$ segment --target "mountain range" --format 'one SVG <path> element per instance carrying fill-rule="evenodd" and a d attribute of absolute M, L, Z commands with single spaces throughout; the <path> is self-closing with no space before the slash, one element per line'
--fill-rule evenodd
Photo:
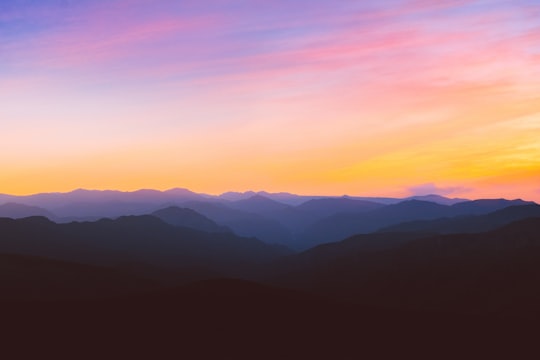
<path fill-rule="evenodd" d="M 351 354 L 374 357 L 386 354 L 395 359 L 410 346 L 420 344 L 438 358 L 450 338 L 460 354 L 476 347 L 485 356 L 494 341 L 504 343 L 533 336 L 539 318 L 540 278 L 540 205 L 522 200 L 490 199 L 475 200 L 449 199 L 433 196 L 410 199 L 363 199 L 348 197 L 297 197 L 293 195 L 239 194 L 211 197 L 180 190 L 163 193 L 151 191 L 131 193 L 90 193 L 80 190 L 73 195 L 57 194 L 31 197 L 30 203 L 8 201 L 0 207 L 0 303 L 6 343 L 13 343 L 13 339 L 37 339 L 34 347 L 18 349 L 37 350 L 60 343 L 72 352 L 92 348 L 84 339 L 109 338 L 109 348 L 95 349 L 119 357 L 163 357 L 176 353 L 192 358 L 216 358 L 228 347 L 245 350 L 244 358 L 350 358 Z M 80 209 L 79 213 L 62 213 L 68 209 Z"/>
<path fill-rule="evenodd" d="M 104 218 L 114 219 L 120 216 L 154 214 L 162 212 L 161 218 L 172 220 L 163 213 L 164 209 L 181 208 L 185 212 L 183 221 L 177 217 L 174 221 L 202 230 L 224 231 L 229 230 L 241 236 L 257 238 L 269 244 L 280 244 L 296 250 L 302 250 L 323 243 L 336 241 L 358 233 L 368 233 L 410 221 L 420 221 L 471 215 L 483 215 L 509 206 L 532 204 L 522 200 L 488 199 L 481 200 L 451 199 L 436 195 L 416 196 L 402 199 L 380 198 L 303 196 L 286 193 L 249 192 L 241 193 L 225 193 L 219 196 L 195 193 L 185 189 L 174 189 L 162 192 L 153 190 L 142 190 L 131 192 L 107 191 L 92 191 L 79 189 L 69 193 L 39 194 L 19 197 L 0 195 L 0 201 L 11 201 L 0 206 L 0 214 L 5 217 L 18 218 L 29 216 L 44 216 L 58 223 L 67 223 L 75 221 L 94 221 Z"/>

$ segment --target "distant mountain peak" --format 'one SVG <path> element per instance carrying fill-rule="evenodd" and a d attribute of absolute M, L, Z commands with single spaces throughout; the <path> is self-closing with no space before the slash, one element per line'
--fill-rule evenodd
<path fill-rule="evenodd" d="M 287 206 L 286 205 L 270 198 L 257 193 L 252 196 L 246 199 L 236 201 L 235 203 L 247 203 L 256 204 L 254 203 L 263 204 L 278 204 L 283 207 Z"/>
<path fill-rule="evenodd" d="M 13 202 L 8 202 L 0 206 L 0 217 L 5 217 L 17 219 L 21 218 L 32 217 L 36 216 L 45 217 L 49 219 L 55 219 L 56 215 L 49 211 L 41 207 L 31 206 Z"/>
<path fill-rule="evenodd" d="M 280 202 L 259 194 L 255 194 L 247 199 L 236 200 L 238 201 L 233 201 L 230 205 L 234 208 L 246 211 L 258 213 L 263 212 L 279 210 L 283 209 L 288 207 L 289 205 Z"/>
<path fill-rule="evenodd" d="M 470 200 L 462 198 L 450 198 L 446 197 L 436 194 L 428 194 L 426 195 L 422 195 L 412 196 L 405 199 L 410 200 L 419 200 L 432 202 L 437 203 L 443 205 L 452 205 L 463 202 L 470 201 Z"/>
<path fill-rule="evenodd" d="M 150 215 L 154 216 L 171 225 L 186 227 L 209 232 L 231 232 L 228 228 L 219 225 L 210 219 L 194 210 L 189 208 L 182 208 L 175 206 L 171 206 L 166 208 L 155 211 Z"/>
<path fill-rule="evenodd" d="M 163 192 L 165 193 L 174 194 L 197 194 L 192 191 L 188 189 L 184 188 L 175 187 L 167 190 Z"/>
<path fill-rule="evenodd" d="M 269 198 L 260 193 L 256 193 L 256 194 L 248 198 L 247 200 L 267 201 L 271 201 L 274 202 L 276 201 L 272 200 Z"/>

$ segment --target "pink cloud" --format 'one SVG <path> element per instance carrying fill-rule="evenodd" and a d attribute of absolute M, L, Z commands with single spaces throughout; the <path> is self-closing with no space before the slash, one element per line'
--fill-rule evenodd
<path fill-rule="evenodd" d="M 501 13 L 497 9 L 481 14 L 467 13 L 449 18 L 437 16 L 410 21 L 403 17 L 407 12 L 425 10 L 438 11 L 442 8 L 463 6 L 471 1 L 442 1 L 412 0 L 394 8 L 376 9 L 318 18 L 295 19 L 290 23 L 251 22 L 247 25 L 229 14 L 186 17 L 167 13 L 163 8 L 145 15 L 135 5 L 144 5 L 150 2 L 132 0 L 117 3 L 111 7 L 94 9 L 75 18 L 72 33 L 60 32 L 39 36 L 30 44 L 24 44 L 17 48 L 24 60 L 18 66 L 24 68 L 71 70 L 92 76 L 93 71 L 121 80 L 162 81 L 169 82 L 179 76 L 189 83 L 227 82 L 230 87 L 251 89 L 274 83 L 276 78 L 292 83 L 328 76 L 333 73 L 348 74 L 341 81 L 380 87 L 409 88 L 448 86 L 448 82 L 491 82 L 498 77 L 507 75 L 497 70 L 506 66 L 525 66 L 536 59 L 516 56 L 525 52 L 535 41 L 536 32 L 522 37 L 520 41 L 493 37 L 493 30 L 500 22 Z M 236 36 L 232 29 L 249 32 L 255 29 L 271 31 L 288 27 L 293 29 L 315 25 L 319 22 L 325 24 L 321 29 L 284 38 L 263 40 L 263 47 L 248 37 Z M 125 10 L 127 15 L 118 18 L 119 10 Z M 516 59 L 520 59 L 526 64 L 516 64 Z"/>

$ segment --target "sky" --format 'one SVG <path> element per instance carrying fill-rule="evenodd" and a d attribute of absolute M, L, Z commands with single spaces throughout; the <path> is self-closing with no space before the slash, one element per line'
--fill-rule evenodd
<path fill-rule="evenodd" d="M 212 194 L 228 191 L 264 190 L 327 195 L 401 196 L 435 193 L 451 197 L 483 198 L 500 197 L 540 200 L 540 0 L 341 0 L 230 0 L 0 0 L 0 192 L 20 195 L 41 192 L 69 191 L 77 188 L 132 190 L 143 188 L 165 189 L 179 187 Z"/>

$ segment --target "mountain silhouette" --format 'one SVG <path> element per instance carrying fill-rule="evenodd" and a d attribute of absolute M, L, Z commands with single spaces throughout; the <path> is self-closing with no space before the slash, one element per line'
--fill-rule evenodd
<path fill-rule="evenodd" d="M 320 220 L 309 227 L 303 235 L 303 239 L 304 249 L 320 244 L 328 242 L 333 242 L 341 240 L 356 234 L 373 232 L 383 227 L 410 220 L 423 219 L 433 219 L 443 217 L 449 214 L 451 210 L 449 206 L 442 205 L 430 202 L 415 200 L 409 200 L 393 205 L 389 205 L 364 213 L 341 213 L 330 216 Z"/>
<path fill-rule="evenodd" d="M 356 200 L 348 198 L 326 198 L 322 199 L 312 199 L 298 206 L 290 206 L 272 211 L 268 211 L 264 213 L 265 217 L 276 221 L 283 225 L 289 230 L 292 235 L 292 239 L 286 244 L 290 247 L 296 249 L 305 249 L 305 245 L 302 241 L 302 234 L 304 230 L 319 220 L 331 215 L 344 213 L 357 214 L 363 213 L 378 208 L 384 207 L 385 205 L 362 200 Z"/>
<path fill-rule="evenodd" d="M 26 205 L 41 207 L 56 214 L 60 218 L 65 218 L 64 222 L 80 219 L 93 219 L 105 217 L 117 217 L 127 215 L 142 215 L 163 207 L 162 205 L 169 203 L 180 203 L 188 201 L 203 201 L 209 198 L 201 194 L 197 194 L 185 189 L 174 189 L 163 191 L 145 189 L 129 192 L 106 190 L 92 190 L 78 189 L 67 193 L 44 193 L 26 196 L 0 195 L 0 202 L 14 202 Z"/>
<path fill-rule="evenodd" d="M 457 355 L 470 352 L 473 345 L 483 355 L 493 350 L 493 341 L 508 344 L 514 336 L 535 338 L 538 318 L 540 267 L 540 218 L 528 218 L 487 232 L 443 235 L 426 232 L 385 232 L 355 235 L 342 241 L 320 245 L 299 254 L 293 254 L 282 247 L 268 245 L 256 239 L 239 237 L 231 233 L 213 233 L 168 224 L 154 215 L 58 224 L 43 217 L 16 219 L 0 218 L 0 301 L 5 344 L 13 344 L 15 339 L 32 347 L 18 345 L 17 352 L 36 350 L 41 355 L 50 347 L 60 347 L 72 356 L 77 351 L 117 354 L 119 358 L 136 357 L 162 358 L 172 355 L 193 358 L 215 358 L 226 356 L 237 358 L 318 358 L 347 359 L 365 356 L 396 358 L 411 346 L 430 350 L 430 357 L 457 349 Z M 407 211 L 453 214 L 453 207 L 419 201 L 408 202 L 351 215 L 386 214 L 394 221 Z M 505 219 L 533 214 L 538 205 L 511 206 L 485 215 L 467 215 L 466 218 L 492 217 Z M 230 221 L 236 218 L 265 219 L 261 216 L 214 203 L 199 202 Z M 185 209 L 170 208 L 165 213 L 185 215 Z"/>
<path fill-rule="evenodd" d="M 491 200 L 465 201 L 433 195 L 411 197 L 408 201 L 418 201 L 451 207 L 444 210 L 439 208 L 432 211 L 427 206 L 409 205 L 399 211 L 400 203 L 408 202 L 398 198 L 344 196 L 340 197 L 310 196 L 285 193 L 272 193 L 263 191 L 238 193 L 229 192 L 218 196 L 196 193 L 186 189 L 176 188 L 165 191 L 146 189 L 128 192 L 105 190 L 92 190 L 78 189 L 68 193 L 45 193 L 26 196 L 0 195 L 0 202 L 15 202 L 23 205 L 39 207 L 49 212 L 28 211 L 23 216 L 45 216 L 59 223 L 82 222 L 92 222 L 104 218 L 114 219 L 123 216 L 140 216 L 173 206 L 192 209 L 220 226 L 229 228 L 240 236 L 255 237 L 269 244 L 280 244 L 299 250 L 303 250 L 321 243 L 337 241 L 358 233 L 368 233 L 403 222 L 469 215 L 480 215 L 495 211 L 508 206 L 528 204 L 521 200 L 495 199 Z M 384 209 L 388 206 L 398 206 L 397 210 L 392 208 Z"/>
<path fill-rule="evenodd" d="M 270 199 L 264 196 L 258 194 L 248 198 L 236 201 L 229 203 L 228 206 L 237 209 L 248 212 L 263 214 L 268 212 L 279 211 L 290 206 Z"/>
<path fill-rule="evenodd" d="M 428 232 L 445 234 L 456 233 L 468 233 L 483 232 L 495 229 L 515 221 L 533 217 L 540 217 L 540 205 L 534 204 L 529 205 L 512 206 L 484 215 L 462 216 L 429 220 L 420 220 L 402 223 L 381 229 L 380 232 Z"/>
<path fill-rule="evenodd" d="M 251 269 L 254 265 L 270 261 L 284 254 L 289 254 L 288 250 L 282 247 L 268 245 L 254 238 L 243 238 L 230 233 L 210 233 L 188 228 L 172 226 L 153 216 L 128 216 L 114 220 L 104 219 L 94 222 L 75 222 L 67 224 L 56 224 L 43 217 L 35 217 L 16 220 L 0 218 L 0 231 L 2 238 L 0 245 L 0 253 L 7 253 L 37 256 L 66 261 L 121 268 L 128 264 L 140 264 L 177 271 L 192 272 L 196 279 L 200 272 L 227 275 L 234 275 Z"/>
<path fill-rule="evenodd" d="M 519 199 L 514 200 L 500 199 L 478 199 L 480 200 L 475 200 L 463 202 L 458 203 L 452 206 L 454 216 L 463 215 L 480 215 L 485 214 L 506 208 L 507 207 L 512 206 L 527 205 L 534 204 L 534 202 L 526 201 Z"/>
<path fill-rule="evenodd" d="M 51 212 L 45 209 L 39 207 L 31 206 L 15 203 L 7 203 L 0 206 L 0 217 L 4 217 L 16 219 L 34 216 L 43 216 L 53 220 L 57 218 L 57 216 Z"/>
<path fill-rule="evenodd" d="M 308 212 L 318 218 L 321 218 L 333 215 L 337 213 L 361 213 L 366 212 L 384 207 L 384 205 L 376 202 L 361 200 L 357 200 L 343 197 L 341 198 L 334 198 L 316 199 L 310 200 L 296 207 L 297 210 Z"/>
<path fill-rule="evenodd" d="M 437 203 L 443 205 L 452 205 L 463 202 L 469 201 L 471 200 L 459 198 L 449 198 L 442 196 L 434 194 L 430 194 L 428 195 L 420 195 L 412 196 L 408 198 L 405 199 L 408 200 L 414 200 L 427 201 Z"/>
<path fill-rule="evenodd" d="M 523 317 L 540 315 L 537 305 L 540 300 L 540 288 L 534 286 L 540 279 L 540 218 L 528 218 L 488 232 L 468 234 L 435 235 L 407 233 L 384 233 L 359 235 L 337 243 L 323 245 L 279 261 L 274 269 L 276 284 L 312 291 L 330 297 L 349 300 L 363 306 L 372 306 L 415 311 L 432 311 L 467 314 L 496 314 Z"/>
<path fill-rule="evenodd" d="M 56 347 L 60 338 L 62 347 L 54 353 L 64 353 L 68 356 L 84 348 L 85 355 L 116 354 L 131 358 L 165 358 L 178 355 L 196 359 L 230 358 L 241 359 L 267 359 L 285 358 L 344 359 L 357 352 L 360 343 L 363 354 L 386 354 L 384 343 L 391 339 L 401 350 L 412 332 L 418 337 L 418 331 L 431 322 L 409 314 L 360 308 L 304 292 L 234 279 L 215 279 L 145 294 L 102 301 L 68 301 L 1 304 L 11 310 L 2 317 L 3 326 L 10 330 L 3 339 L 8 343 L 18 340 L 34 340 L 35 346 L 17 347 L 17 354 L 37 355 Z M 430 342 L 431 337 L 422 337 Z M 406 341 L 398 340 L 405 337 Z"/>
<path fill-rule="evenodd" d="M 190 228 L 208 232 L 230 232 L 231 230 L 223 226 L 218 225 L 217 223 L 191 209 L 173 206 L 167 208 L 155 211 L 150 215 L 154 216 L 171 225 Z"/>
<path fill-rule="evenodd" d="M 198 202 L 188 202 L 183 204 L 186 208 L 190 208 L 214 221 L 218 224 L 230 228 L 237 234 L 241 236 L 255 237 L 267 243 L 274 244 L 282 244 L 287 246 L 294 240 L 290 230 L 278 221 L 259 214 L 232 208 L 222 203 L 196 201 Z"/>
<path fill-rule="evenodd" d="M 276 193 L 272 193 L 264 191 L 248 191 L 244 192 L 226 192 L 218 196 L 219 199 L 221 199 L 233 202 L 241 200 L 245 200 L 257 195 L 273 200 L 277 202 L 291 206 L 296 206 L 301 204 L 306 201 L 317 198 L 321 198 L 321 196 L 312 196 L 300 195 L 283 192 Z"/>
<path fill-rule="evenodd" d="M 362 214 L 344 213 L 337 214 L 321 219 L 306 229 L 302 236 L 304 249 L 319 244 L 337 241 L 359 233 L 371 233 L 390 226 L 409 221 L 430 220 L 448 217 L 485 214 L 511 206 L 533 204 L 522 200 L 486 199 L 462 202 L 449 206 L 426 201 L 414 200 L 409 200 L 379 208 Z"/>
<path fill-rule="evenodd" d="M 153 281 L 135 276 L 127 272 L 122 272 L 115 269 L 81 264 L 77 263 L 61 261 L 38 257 L 9 254 L 0 254 L 1 271 L 0 276 L 0 301 L 10 301 L 21 300 L 30 301 L 107 298 L 139 292 L 145 292 L 157 289 L 158 285 Z"/>

